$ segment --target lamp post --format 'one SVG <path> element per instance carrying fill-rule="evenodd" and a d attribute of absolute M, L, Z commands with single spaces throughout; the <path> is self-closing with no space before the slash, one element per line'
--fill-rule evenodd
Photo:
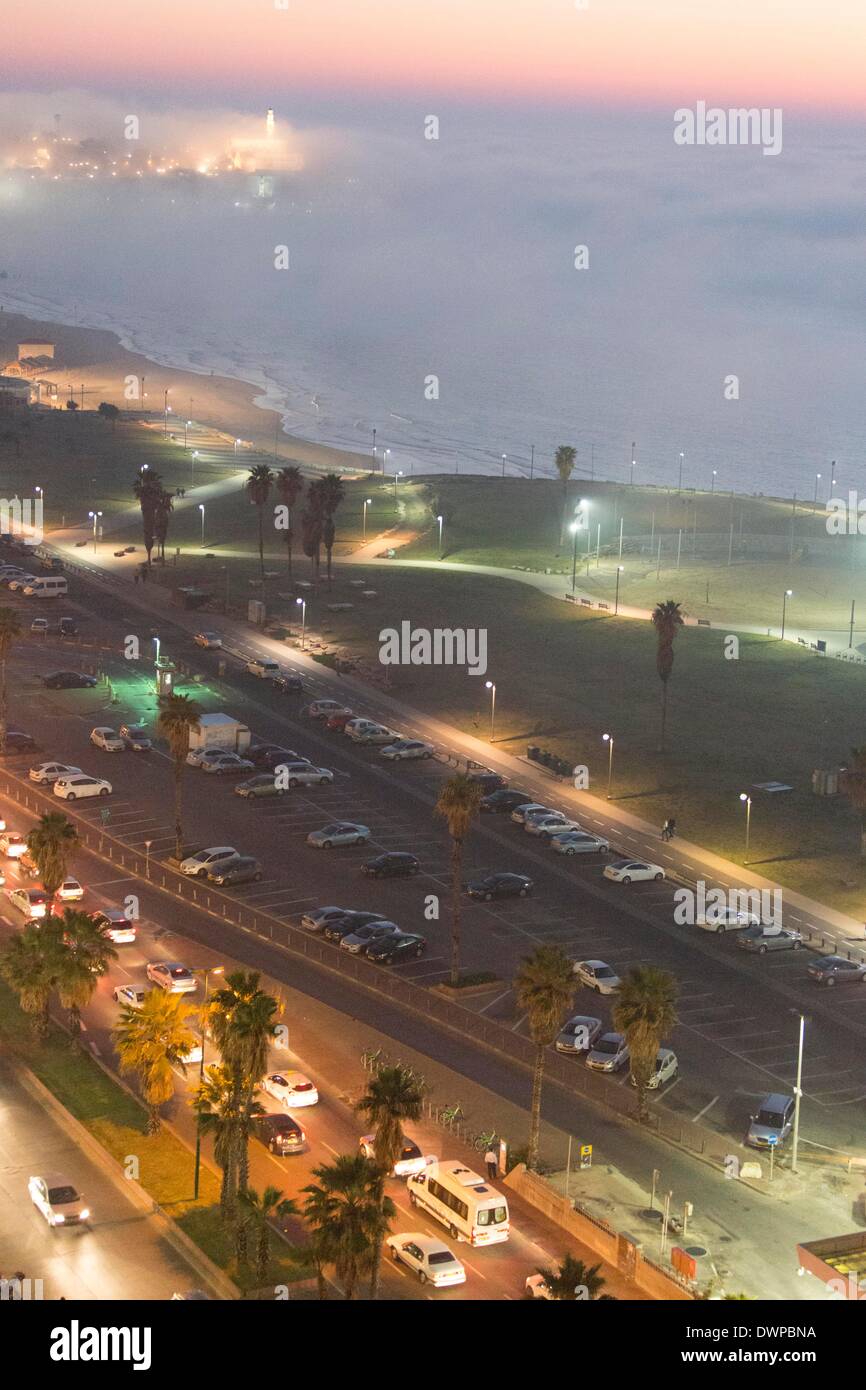
<path fill-rule="evenodd" d="M 372 429 L 372 452 L 374 464 L 374 471 L 376 471 L 377 459 L 377 449 L 376 444 L 377 430 L 374 426 Z M 383 472 L 384 470 L 384 463 L 383 465 Z"/>
<path fill-rule="evenodd" d="M 618 615 L 618 602 L 619 598 L 620 576 L 624 570 L 624 566 L 618 564 L 616 575 L 616 584 L 615 603 L 614 616 Z"/>
<path fill-rule="evenodd" d="M 363 504 L 363 541 L 366 542 L 367 534 L 367 508 L 371 503 L 373 499 L 365 498 Z"/>
<path fill-rule="evenodd" d="M 818 495 L 819 485 L 822 475 L 819 471 L 816 475 L 814 495 L 814 504 L 817 504 L 818 499 Z"/>
<path fill-rule="evenodd" d="M 150 852 L 152 844 L 152 840 L 144 840 L 146 855 L 145 878 L 149 881 L 149 868 Z"/>
<path fill-rule="evenodd" d="M 93 523 L 92 534 L 92 541 L 94 553 L 96 549 L 98 519 L 103 516 L 103 511 L 90 511 L 88 514 Z"/>
<path fill-rule="evenodd" d="M 746 852 L 748 852 L 750 844 L 750 830 L 751 798 L 748 794 L 742 793 L 739 798 L 741 802 L 745 803 L 746 813 L 746 831 L 745 844 Z"/>
<path fill-rule="evenodd" d="M 398 481 L 403 475 L 403 470 L 395 472 L 394 478 L 394 486 L 395 506 L 398 498 Z"/>
<path fill-rule="evenodd" d="M 201 1019 L 201 1048 L 199 1070 L 199 1081 L 203 1082 L 204 1068 L 204 1053 L 206 1030 L 206 1010 L 209 988 L 209 979 L 211 975 L 220 975 L 224 973 L 224 966 L 216 966 L 203 969 L 193 970 L 192 974 L 203 974 L 205 982 L 205 996 Z M 201 1149 L 201 1136 L 200 1117 L 197 1116 L 194 1179 L 194 1200 L 198 1200 L 200 1183 Z"/>
<path fill-rule="evenodd" d="M 201 514 L 201 545 L 203 549 L 205 545 L 205 504 L 198 504 L 199 510 Z"/>
<path fill-rule="evenodd" d="M 495 733 L 495 716 L 496 684 L 488 680 L 485 683 L 486 688 L 490 690 L 491 694 L 491 706 L 490 741 L 493 742 Z"/>
<path fill-rule="evenodd" d="M 303 651 L 305 647 L 305 633 L 306 611 L 306 602 L 304 598 L 299 597 L 295 600 L 297 604 L 302 606 L 302 639 L 301 650 Z"/>
<path fill-rule="evenodd" d="M 234 453 L 236 457 L 239 446 L 242 441 L 238 438 L 234 438 Z"/>
<path fill-rule="evenodd" d="M 574 595 L 576 588 L 577 541 L 580 528 L 579 522 L 576 521 L 569 524 L 569 529 L 573 537 L 573 547 L 572 586 L 572 595 Z"/>
<path fill-rule="evenodd" d="M 793 591 L 790 589 L 784 590 L 783 599 L 781 630 L 781 639 L 784 639 L 786 618 L 786 609 L 787 599 L 793 595 Z"/>
<path fill-rule="evenodd" d="M 152 638 L 155 648 L 155 665 L 159 665 L 160 656 L 161 640 L 159 636 L 155 636 Z"/>
<path fill-rule="evenodd" d="M 443 555 L 443 528 L 444 518 L 441 514 L 436 517 L 438 525 L 438 539 L 439 559 L 441 562 Z"/>
<path fill-rule="evenodd" d="M 682 491 L 683 468 L 684 464 L 684 452 L 679 452 L 679 472 L 678 491 Z"/>
<path fill-rule="evenodd" d="M 501 456 L 502 466 L 502 477 L 505 477 L 506 470 L 507 454 L 503 452 Z"/>
<path fill-rule="evenodd" d="M 631 469 L 630 482 L 632 486 L 634 483 L 634 471 L 636 463 L 635 452 L 635 444 L 633 441 L 632 446 Z"/>
<path fill-rule="evenodd" d="M 717 470 L 713 468 L 712 472 L 711 483 L 711 495 L 714 494 L 715 486 L 715 482 L 717 474 Z"/>
<path fill-rule="evenodd" d="M 391 453 L 391 449 L 386 447 L 383 451 L 383 458 L 382 471 L 383 477 L 386 475 Z"/>
<path fill-rule="evenodd" d="M 797 1010 L 793 1010 L 794 1015 L 799 1017 L 798 1055 L 796 1084 L 794 1090 L 795 1101 L 791 1166 L 791 1171 L 795 1173 L 799 1170 L 797 1166 L 798 1154 L 800 1104 L 802 1093 L 802 1076 L 806 1015 Z"/>
<path fill-rule="evenodd" d="M 188 429 L 194 422 L 190 419 L 186 419 L 184 425 L 184 448 L 186 449 L 188 446 Z"/>
<path fill-rule="evenodd" d="M 195 476 L 194 472 L 195 468 L 195 462 L 199 455 L 199 451 L 193 450 L 191 454 L 191 486 L 194 486 L 194 482 Z"/>
<path fill-rule="evenodd" d="M 609 747 L 609 763 L 608 772 L 607 799 L 611 799 L 611 793 L 612 773 L 614 749 L 614 737 L 606 732 L 602 737 L 604 741 L 608 743 Z"/>
<path fill-rule="evenodd" d="M 169 390 L 167 387 L 164 391 L 164 437 L 167 436 L 167 417 L 169 409 L 168 404 L 168 398 Z"/>

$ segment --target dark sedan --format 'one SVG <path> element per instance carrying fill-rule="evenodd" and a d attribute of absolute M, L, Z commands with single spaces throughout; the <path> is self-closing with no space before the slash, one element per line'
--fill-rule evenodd
<path fill-rule="evenodd" d="M 469 774 L 471 780 L 479 786 L 485 796 L 492 794 L 496 791 L 507 786 L 507 778 L 486 769 L 482 769 Z"/>
<path fill-rule="evenodd" d="M 426 950 L 427 942 L 424 937 L 416 934 L 402 934 L 395 936 L 386 936 L 367 947 L 366 958 L 380 964 L 393 964 L 409 958 L 420 958 Z"/>
<path fill-rule="evenodd" d="M 252 1125 L 255 1136 L 273 1153 L 279 1156 L 302 1153 L 306 1150 L 306 1134 L 297 1121 L 287 1114 L 266 1114 L 253 1119 Z"/>
<path fill-rule="evenodd" d="M 43 677 L 43 683 L 47 689 L 77 689 L 94 688 L 99 684 L 97 678 L 77 672 L 69 671 L 58 671 Z"/>
<path fill-rule="evenodd" d="M 533 880 L 525 875 L 510 873 L 497 873 L 469 883 L 466 890 L 472 899 L 488 901 L 499 898 L 516 897 L 527 897 L 535 886 Z"/>
<path fill-rule="evenodd" d="M 16 730 L 7 730 L 6 737 L 6 752 L 12 754 L 22 752 L 30 752 L 36 749 L 37 745 L 32 736 L 24 732 Z"/>
<path fill-rule="evenodd" d="M 811 978 L 828 987 L 832 987 L 839 983 L 866 981 L 866 964 L 835 955 L 828 955 L 812 961 L 807 968 L 807 972 Z"/>
<path fill-rule="evenodd" d="M 272 678 L 271 683 L 275 689 L 283 693 L 298 693 L 303 691 L 303 685 L 301 676 L 292 674 L 282 673 L 280 675 Z"/>
<path fill-rule="evenodd" d="M 505 788 L 501 788 L 481 798 L 479 806 L 481 812 L 498 814 L 509 813 L 518 806 L 530 802 L 532 798 L 527 794 L 520 791 Z"/>
<path fill-rule="evenodd" d="M 345 936 L 368 924 L 385 920 L 384 915 L 380 912 L 353 910 L 347 910 L 342 916 L 328 920 L 321 932 L 328 941 L 339 942 Z"/>
<path fill-rule="evenodd" d="M 411 853 L 397 852 L 387 852 L 365 862 L 362 866 L 362 870 L 367 876 L 376 878 L 413 876 L 419 872 L 420 863 L 417 857 Z"/>
<path fill-rule="evenodd" d="M 206 877 L 209 882 L 222 886 L 232 886 L 254 881 L 259 881 L 262 877 L 262 865 L 256 858 L 247 856 L 239 856 L 227 864 L 216 864 L 207 871 Z"/>

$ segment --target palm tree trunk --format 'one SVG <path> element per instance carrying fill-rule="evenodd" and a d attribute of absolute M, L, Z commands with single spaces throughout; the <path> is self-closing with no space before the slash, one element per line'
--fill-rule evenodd
<path fill-rule="evenodd" d="M 527 1160 L 527 1168 L 533 1171 L 537 1168 L 540 1142 L 541 1099 L 545 1056 L 544 1049 L 541 1045 L 537 1046 L 533 1074 L 529 1138 Z"/>
<path fill-rule="evenodd" d="M 258 508 L 259 532 L 259 551 L 261 576 L 264 580 L 264 565 L 263 542 L 263 504 L 260 504 Z"/>
<path fill-rule="evenodd" d="M 665 751 L 666 729 L 667 707 L 667 681 L 663 679 L 662 684 L 661 719 L 660 744 L 660 751 Z"/>
<path fill-rule="evenodd" d="M 47 994 L 35 1022 L 37 1037 L 43 1042 L 47 1039 L 50 1029 L 50 998 Z"/>
<path fill-rule="evenodd" d="M 452 988 L 457 989 L 459 981 L 461 919 L 462 855 L 462 840 L 452 838 L 452 914 L 450 982 Z"/>
<path fill-rule="evenodd" d="M 330 547 L 328 547 L 326 552 L 327 556 L 327 571 L 328 589 L 331 590 L 332 586 L 332 551 Z"/>
<path fill-rule="evenodd" d="M 318 1297 L 320 1301 L 327 1301 L 327 1286 L 325 1278 L 323 1266 L 318 1261 L 316 1264 L 316 1274 Z"/>
<path fill-rule="evenodd" d="M 257 1255 L 257 1274 L 260 1281 L 263 1285 L 267 1278 L 270 1259 L 269 1229 L 267 1220 L 263 1218 L 260 1231 Z"/>
<path fill-rule="evenodd" d="M 642 1077 L 638 1077 L 636 1083 L 638 1108 L 637 1109 L 637 1118 L 639 1123 L 645 1123 L 648 1117 L 648 1111 L 646 1097 L 646 1086 Z"/>
<path fill-rule="evenodd" d="M 861 841 L 861 856 L 866 857 L 866 813 L 861 818 L 861 831 L 860 835 Z M 3 693 L 4 701 L 2 717 L 2 726 L 0 726 L 0 747 L 4 746 L 5 734 L 5 674 L 4 674 L 3 687 Z M 5 673 L 5 662 L 4 664 L 4 673 Z"/>
<path fill-rule="evenodd" d="M 161 1120 L 159 1106 L 155 1104 L 148 1105 L 148 1118 L 146 1124 L 146 1130 L 147 1134 L 152 1135 L 158 1133 L 161 1127 Z"/>
<path fill-rule="evenodd" d="M 7 722 L 7 663 L 5 650 L 0 661 L 0 753 L 5 754 L 6 748 Z"/>
<path fill-rule="evenodd" d="M 183 762 L 176 756 L 174 769 L 175 785 L 175 856 L 180 861 L 183 857 L 182 796 Z"/>
<path fill-rule="evenodd" d="M 370 1300 L 377 1300 L 379 1291 L 381 1260 L 381 1242 L 377 1240 L 371 1253 L 370 1287 Z M 377 1186 L 376 1196 L 379 1203 L 383 1232 L 387 1229 L 383 1208 L 386 1196 L 385 1189 L 385 1173 L 383 1172 Z"/>

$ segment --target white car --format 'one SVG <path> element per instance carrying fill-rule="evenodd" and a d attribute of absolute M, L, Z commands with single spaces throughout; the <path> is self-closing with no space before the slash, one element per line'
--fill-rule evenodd
<path fill-rule="evenodd" d="M 31 1200 L 47 1221 L 50 1226 L 79 1224 L 88 1220 L 91 1214 L 74 1185 L 64 1175 L 53 1173 L 44 1177 L 34 1176 L 29 1179 L 28 1189 Z"/>
<path fill-rule="evenodd" d="M 402 1149 L 391 1170 L 392 1176 L 405 1178 L 422 1173 L 433 1159 L 423 1154 L 417 1143 L 404 1135 L 402 1139 Z M 362 1155 L 372 1161 L 375 1157 L 375 1135 L 365 1135 L 359 1139 L 359 1148 Z"/>
<path fill-rule="evenodd" d="M 6 890 L 6 895 L 11 905 L 21 912 L 28 921 L 35 921 L 44 919 L 49 915 L 50 907 L 50 898 L 44 889 L 16 887 Z"/>
<path fill-rule="evenodd" d="M 199 765 L 204 773 L 214 775 L 228 775 L 235 773 L 251 772 L 255 770 L 255 766 L 253 762 L 232 752 L 224 752 L 216 756 L 207 758 Z"/>
<path fill-rule="evenodd" d="M 676 1055 L 671 1049 L 662 1047 L 657 1052 L 653 1070 L 647 1082 L 647 1089 L 657 1089 L 669 1081 L 674 1080 L 678 1073 L 678 1063 Z M 633 1072 L 630 1080 L 633 1086 L 637 1085 Z"/>
<path fill-rule="evenodd" d="M 333 822 L 317 830 L 309 832 L 306 838 L 306 842 L 313 847 L 328 849 L 336 845 L 349 845 L 366 844 L 369 839 L 371 833 L 369 828 L 359 823 L 347 822 Z"/>
<path fill-rule="evenodd" d="M 705 930 L 714 931 L 718 933 L 761 925 L 761 918 L 755 913 L 739 910 L 730 905 L 720 904 L 709 907 L 705 912 L 696 915 L 696 925 Z"/>
<path fill-rule="evenodd" d="M 126 1005 L 132 1008 L 142 1008 L 148 990 L 142 985 L 136 984 L 124 984 L 113 989 L 112 994 L 115 1002 L 122 1005 Z"/>
<path fill-rule="evenodd" d="M 84 889 L 78 880 L 68 876 L 60 885 L 57 891 L 57 896 L 61 901 L 68 902 L 73 902 L 80 901 L 84 896 Z"/>
<path fill-rule="evenodd" d="M 431 759 L 434 755 L 435 749 L 427 743 L 418 740 L 400 739 L 393 743 L 381 748 L 381 756 L 388 760 Z"/>
<path fill-rule="evenodd" d="M 238 851 L 233 847 L 219 846 L 203 849 L 186 857 L 180 864 L 180 871 L 186 875 L 202 877 L 206 876 L 208 870 L 216 865 L 223 864 L 240 856 Z"/>
<path fill-rule="evenodd" d="M 196 991 L 197 983 L 195 977 L 187 967 L 177 962 L 147 962 L 146 973 L 148 979 L 168 992 L 173 993 L 190 993 Z"/>
<path fill-rule="evenodd" d="M 526 823 L 526 819 L 533 816 L 542 815 L 553 815 L 557 813 L 551 808 L 538 803 L 527 802 L 515 807 L 510 817 L 513 822 L 522 825 Z"/>
<path fill-rule="evenodd" d="M 400 736 L 385 726 L 363 718 L 356 718 L 348 721 L 344 728 L 344 734 L 355 742 L 363 744 L 378 745 L 392 744 Z"/>
<path fill-rule="evenodd" d="M 40 785 L 51 785 L 60 777 L 78 774 L 83 771 L 79 767 L 58 762 L 45 762 L 30 769 L 28 774 L 29 779 Z"/>
<path fill-rule="evenodd" d="M 220 747 L 205 747 L 192 749 L 187 753 L 186 760 L 187 765 L 197 767 L 203 767 L 208 761 L 219 760 L 232 750 Z"/>
<path fill-rule="evenodd" d="M 30 574 L 24 574 L 13 577 L 8 584 L 9 589 L 15 591 L 22 591 L 28 586 L 36 582 L 37 576 Z"/>
<path fill-rule="evenodd" d="M 586 960 L 574 963 L 573 970 L 581 984 L 593 989 L 600 994 L 614 994 L 621 988 L 621 981 L 611 967 L 601 960 Z"/>
<path fill-rule="evenodd" d="M 27 851 L 26 838 L 21 834 L 4 829 L 0 839 L 0 854 L 13 859 L 21 859 Z"/>
<path fill-rule="evenodd" d="M 105 726 L 100 726 L 93 729 L 90 734 L 90 743 L 106 752 L 117 753 L 125 751 L 125 741 L 115 729 Z"/>
<path fill-rule="evenodd" d="M 137 930 L 135 922 L 129 919 L 121 908 L 108 907 L 104 909 L 98 909 L 90 914 L 91 919 L 100 927 L 114 944 L 131 944 L 135 942 L 137 935 Z"/>
<path fill-rule="evenodd" d="M 580 824 L 561 814 L 555 813 L 548 816 L 529 817 L 524 823 L 524 831 L 548 842 L 556 834 L 581 830 Z"/>
<path fill-rule="evenodd" d="M 619 1070 L 629 1059 L 629 1047 L 623 1035 L 616 1032 L 607 1032 L 596 1040 L 586 1058 L 586 1066 L 590 1069 L 609 1073 Z"/>
<path fill-rule="evenodd" d="M 283 1071 L 266 1075 L 260 1084 L 262 1089 L 288 1109 L 314 1105 L 320 1100 L 316 1086 L 305 1075 L 297 1071 Z"/>
<path fill-rule="evenodd" d="M 223 644 L 222 639 L 218 634 L 210 631 L 200 631 L 194 635 L 194 642 L 199 646 L 205 649 L 221 649 Z"/>
<path fill-rule="evenodd" d="M 312 702 L 301 712 L 314 719 L 326 719 L 336 715 L 352 715 L 352 710 L 333 699 L 320 699 Z"/>
<path fill-rule="evenodd" d="M 275 779 L 275 783 L 278 788 L 284 787 L 293 788 L 299 785 L 326 785 L 334 782 L 334 772 L 324 767 L 317 767 L 310 763 L 303 762 L 277 763 L 273 770 Z"/>
<path fill-rule="evenodd" d="M 448 1247 L 436 1237 L 424 1233 L 408 1232 L 389 1236 L 386 1243 L 394 1261 L 404 1264 L 416 1274 L 422 1284 L 429 1282 L 435 1287 L 445 1287 L 464 1283 L 466 1279 L 465 1268 Z"/>
<path fill-rule="evenodd" d="M 310 910 L 302 915 L 300 925 L 311 932 L 321 932 L 328 922 L 345 916 L 347 909 L 335 906 L 326 906 L 321 908 Z"/>
<path fill-rule="evenodd" d="M 643 861 L 618 860 L 606 865 L 603 871 L 603 876 L 612 881 L 627 884 L 640 881 L 662 881 L 665 877 L 665 871 L 661 866 Z"/>
<path fill-rule="evenodd" d="M 60 777 L 53 783 L 53 794 L 58 797 L 70 801 L 92 797 L 104 797 L 110 795 L 113 789 L 109 781 L 84 774 Z"/>
<path fill-rule="evenodd" d="M 568 831 L 561 833 L 552 833 L 551 838 L 552 848 L 558 853 L 570 856 L 586 853 L 603 853 L 609 851 L 609 842 L 603 838 L 584 831 Z"/>
<path fill-rule="evenodd" d="M 262 658 L 247 661 L 246 668 L 247 673 L 262 679 L 272 679 L 281 675 L 280 666 L 276 661 Z"/>

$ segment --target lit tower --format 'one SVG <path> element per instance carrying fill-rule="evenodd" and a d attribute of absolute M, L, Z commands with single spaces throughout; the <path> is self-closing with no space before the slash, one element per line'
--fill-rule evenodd
<path fill-rule="evenodd" d="M 275 124 L 274 109 L 268 107 L 266 119 L 266 133 L 268 140 L 273 139 L 275 132 Z"/>

